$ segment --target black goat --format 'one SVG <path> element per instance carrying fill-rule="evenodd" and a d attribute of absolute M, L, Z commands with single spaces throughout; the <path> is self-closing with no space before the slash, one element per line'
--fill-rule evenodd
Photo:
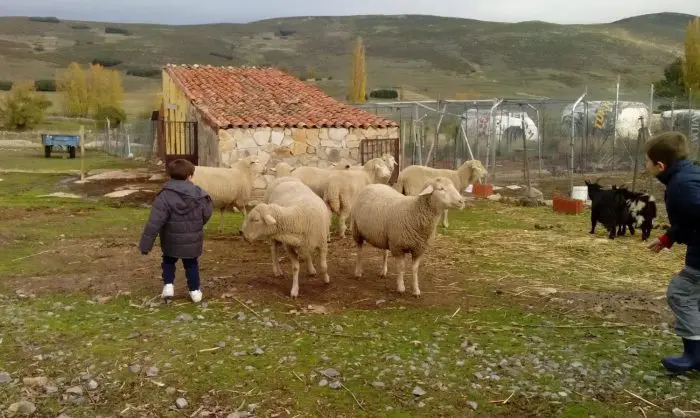
<path fill-rule="evenodd" d="M 588 195 L 592 202 L 591 213 L 591 234 L 595 234 L 595 228 L 598 222 L 604 225 L 609 233 L 608 238 L 614 239 L 618 231 L 618 227 L 624 225 L 628 214 L 626 202 L 621 190 L 617 189 L 612 189 L 604 190 L 600 184 L 587 181 L 585 183 L 588 189 Z"/>
<path fill-rule="evenodd" d="M 642 231 L 642 240 L 646 241 L 650 236 L 654 220 L 657 216 L 657 207 L 654 196 L 645 193 L 635 192 L 631 191 L 624 187 L 617 188 L 613 186 L 613 190 L 618 190 L 624 198 L 626 203 L 626 212 L 623 220 L 623 224 L 618 232 L 618 236 L 625 235 L 627 226 L 632 236 L 635 232 L 634 227 L 639 227 Z"/>

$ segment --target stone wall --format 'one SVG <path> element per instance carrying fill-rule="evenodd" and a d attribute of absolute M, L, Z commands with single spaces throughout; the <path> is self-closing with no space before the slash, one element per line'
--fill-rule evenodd
<path fill-rule="evenodd" d="M 230 164 L 241 158 L 251 155 L 257 155 L 264 169 L 264 174 L 282 160 L 295 167 L 300 166 L 314 166 L 324 168 L 343 159 L 358 164 L 360 160 L 359 151 L 360 142 L 364 139 L 395 138 L 399 137 L 399 127 L 392 128 L 234 128 L 226 130 L 219 130 L 219 152 L 221 164 Z M 255 195 L 261 197 L 268 183 L 275 177 L 266 173 L 255 181 Z"/>
<path fill-rule="evenodd" d="M 273 168 L 279 161 L 284 161 L 293 166 L 312 166 L 325 167 L 334 162 L 344 159 L 359 163 L 359 150 L 360 142 L 364 139 L 395 138 L 399 136 L 399 127 L 393 128 L 252 128 L 248 129 L 240 128 L 235 128 L 219 131 L 219 151 L 222 163 L 229 164 L 240 158 L 250 155 L 257 155 L 263 165 L 267 168 Z"/>

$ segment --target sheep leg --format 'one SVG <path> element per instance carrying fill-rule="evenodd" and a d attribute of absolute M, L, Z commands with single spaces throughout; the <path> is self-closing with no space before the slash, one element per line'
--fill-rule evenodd
<path fill-rule="evenodd" d="M 397 291 L 403 294 L 405 291 L 404 279 L 405 261 L 408 257 L 410 253 L 406 253 L 400 255 L 397 260 L 397 268 L 398 272 L 397 279 Z"/>
<path fill-rule="evenodd" d="M 355 277 L 357 278 L 361 278 L 363 272 L 362 263 L 362 255 L 363 243 L 358 243 L 357 246 L 357 252 L 355 270 Z"/>
<path fill-rule="evenodd" d="M 390 252 L 389 250 L 385 250 L 383 256 L 383 264 L 382 268 L 381 275 L 382 278 L 386 278 L 388 271 L 388 261 Z"/>
<path fill-rule="evenodd" d="M 315 276 L 317 272 L 314 266 L 312 258 L 312 254 L 309 254 L 307 260 L 307 269 L 309 273 L 309 275 L 314 276 Z"/>
<path fill-rule="evenodd" d="M 422 260 L 422 256 L 412 257 L 412 275 L 413 283 L 412 281 L 413 293 L 414 296 L 419 297 L 420 293 L 418 282 L 418 272 L 421 260 Z"/>
<path fill-rule="evenodd" d="M 349 214 L 341 211 L 339 215 L 339 219 L 338 223 L 339 227 L 339 237 L 344 238 L 347 227 L 346 222 L 348 218 Z"/>
<path fill-rule="evenodd" d="M 449 227 L 448 216 L 448 211 L 446 208 L 443 213 L 442 221 L 443 227 L 447 229 Z"/>
<path fill-rule="evenodd" d="M 299 257 L 295 250 L 293 248 L 287 247 L 290 258 L 292 265 L 292 279 L 293 281 L 291 290 L 290 295 L 293 298 L 297 298 L 299 291 L 299 286 L 298 279 L 300 270 L 300 266 Z"/>
<path fill-rule="evenodd" d="M 330 283 L 330 278 L 328 274 L 327 258 L 328 248 L 327 244 L 321 243 L 320 252 L 320 256 L 319 265 L 322 273 L 324 277 L 324 283 Z"/>
<path fill-rule="evenodd" d="M 275 277 L 279 277 L 283 275 L 281 268 L 279 264 L 279 260 L 277 254 L 277 243 L 274 239 L 271 242 L 271 250 L 272 262 L 273 274 Z"/>

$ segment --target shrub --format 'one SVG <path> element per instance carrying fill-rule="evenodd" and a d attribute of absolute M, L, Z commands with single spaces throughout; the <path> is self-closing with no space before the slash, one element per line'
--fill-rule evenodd
<path fill-rule="evenodd" d="M 393 89 L 378 89 L 370 92 L 369 95 L 370 98 L 381 99 L 398 99 L 399 95 L 397 90 Z"/>
<path fill-rule="evenodd" d="M 90 29 L 90 26 L 89 26 L 85 24 L 75 24 L 77 25 L 72 25 L 71 28 L 77 30 L 85 30 Z"/>
<path fill-rule="evenodd" d="M 44 17 L 39 16 L 36 16 L 32 17 L 28 17 L 29 21 L 47 23 L 60 23 L 60 21 L 58 18 L 50 16 Z"/>
<path fill-rule="evenodd" d="M 34 82 L 36 91 L 47 92 L 55 92 L 57 89 L 55 80 L 51 79 L 41 79 Z"/>
<path fill-rule="evenodd" d="M 233 60 L 233 56 L 225 54 L 214 52 L 212 52 L 208 53 L 212 56 L 222 58 L 229 61 Z"/>
<path fill-rule="evenodd" d="M 127 118 L 126 114 L 124 110 L 118 107 L 114 106 L 99 107 L 95 113 L 94 118 L 98 123 L 103 122 L 107 119 L 109 119 L 111 127 L 116 127 L 125 122 Z"/>
<path fill-rule="evenodd" d="M 12 81 L 3 80 L 1 81 L 0 82 L 0 91 L 10 91 L 12 87 L 13 83 Z"/>
<path fill-rule="evenodd" d="M 127 75 L 138 77 L 151 78 L 156 78 L 161 76 L 162 71 L 157 68 L 131 68 L 126 71 Z"/>
<path fill-rule="evenodd" d="M 108 34 L 119 34 L 127 36 L 132 34 L 131 33 L 131 32 L 125 29 L 117 27 L 106 27 L 105 29 L 105 33 Z"/>
<path fill-rule="evenodd" d="M 36 93 L 34 83 L 30 81 L 23 81 L 14 83 L 12 90 L 0 103 L 0 112 L 2 125 L 7 129 L 16 130 L 23 130 L 30 129 L 41 123 L 45 116 L 47 109 L 51 106 L 51 102 L 47 100 L 41 95 Z"/>
<path fill-rule="evenodd" d="M 672 110 L 672 106 L 667 104 L 662 104 L 658 106 L 657 110 L 658 112 L 662 112 Z"/>
<path fill-rule="evenodd" d="M 296 31 L 295 30 L 287 29 L 281 29 L 281 28 L 277 30 L 276 35 L 280 36 L 281 37 L 285 37 L 290 36 L 296 33 Z"/>
<path fill-rule="evenodd" d="M 119 60 L 120 59 L 108 58 L 96 58 L 92 60 L 92 64 L 95 65 L 99 64 L 100 65 L 106 68 L 120 65 L 123 61 Z"/>

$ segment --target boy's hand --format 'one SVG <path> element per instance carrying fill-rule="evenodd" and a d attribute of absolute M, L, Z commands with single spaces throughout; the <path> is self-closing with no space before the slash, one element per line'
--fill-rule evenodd
<path fill-rule="evenodd" d="M 662 249 L 666 248 L 662 241 L 658 238 L 656 238 L 652 243 L 648 245 L 648 249 L 655 253 L 659 253 Z"/>

